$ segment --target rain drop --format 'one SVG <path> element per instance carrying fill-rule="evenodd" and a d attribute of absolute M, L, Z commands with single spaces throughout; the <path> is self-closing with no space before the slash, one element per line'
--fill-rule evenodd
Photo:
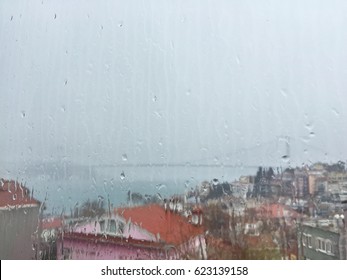
<path fill-rule="evenodd" d="M 290 162 L 290 157 L 288 155 L 284 155 L 283 157 L 282 155 L 282 162 L 285 164 L 289 164 Z"/>
<path fill-rule="evenodd" d="M 24 110 L 22 111 L 21 112 L 21 116 L 23 119 L 26 115 L 26 114 Z"/>
<path fill-rule="evenodd" d="M 125 174 L 123 170 L 120 175 L 120 179 L 123 181 L 125 178 Z"/>
<path fill-rule="evenodd" d="M 288 97 L 288 94 L 286 90 L 285 89 L 281 89 L 281 93 L 283 97 Z"/>
<path fill-rule="evenodd" d="M 152 100 L 154 101 L 152 102 L 157 102 L 157 96 L 154 96 Z"/>
<path fill-rule="evenodd" d="M 127 161 L 128 159 L 127 154 L 123 154 L 122 157 L 122 159 L 123 161 Z"/>
<path fill-rule="evenodd" d="M 332 108 L 332 111 L 336 117 L 339 117 L 340 113 L 334 108 Z"/>
<path fill-rule="evenodd" d="M 156 111 L 154 113 L 156 117 L 161 118 L 162 116 L 162 114 L 160 112 Z"/>
<path fill-rule="evenodd" d="M 157 190 L 160 190 L 164 188 L 168 188 L 167 187 L 165 184 L 159 183 L 161 184 L 157 184 L 156 187 Z"/>
<path fill-rule="evenodd" d="M 311 123 L 307 123 L 305 126 L 307 130 L 311 131 L 313 129 L 313 125 Z"/>

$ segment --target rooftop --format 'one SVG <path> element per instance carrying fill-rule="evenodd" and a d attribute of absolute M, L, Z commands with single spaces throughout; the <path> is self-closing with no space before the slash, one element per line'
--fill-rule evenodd
<path fill-rule="evenodd" d="M 160 240 L 164 241 L 165 243 L 177 245 L 183 244 L 193 237 L 203 234 L 203 227 L 191 224 L 188 219 L 175 212 L 170 210 L 166 210 L 161 206 L 157 204 L 151 204 L 149 205 L 140 206 L 129 208 L 119 208 L 115 209 L 115 213 L 121 215 L 127 220 L 138 225 L 149 232 L 157 236 L 160 236 Z"/>
<path fill-rule="evenodd" d="M 28 188 L 25 187 L 21 184 L 15 181 L 11 180 L 12 181 L 1 179 L 0 182 L 0 209 L 10 209 L 18 207 L 35 207 L 40 205 L 40 202 L 32 197 Z"/>
<path fill-rule="evenodd" d="M 46 218 L 42 220 L 42 229 L 59 229 L 63 227 L 63 220 L 59 217 L 53 217 L 49 218 Z"/>

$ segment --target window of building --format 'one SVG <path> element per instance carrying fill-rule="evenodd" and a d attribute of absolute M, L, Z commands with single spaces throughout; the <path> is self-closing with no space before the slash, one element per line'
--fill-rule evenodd
<path fill-rule="evenodd" d="M 116 229 L 116 221 L 114 220 L 110 220 L 109 223 L 109 230 L 111 233 L 115 233 L 117 232 Z"/>
<path fill-rule="evenodd" d="M 305 246 L 307 245 L 307 236 L 308 235 L 304 234 L 302 236 L 302 245 Z"/>
<path fill-rule="evenodd" d="M 326 252 L 329 254 L 333 254 L 333 249 L 332 242 L 330 240 L 326 240 Z"/>
<path fill-rule="evenodd" d="M 307 237 L 307 244 L 309 248 L 312 248 L 312 237 L 313 236 L 309 235 Z"/>
<path fill-rule="evenodd" d="M 324 252 L 326 251 L 326 244 L 325 240 L 321 238 L 317 238 L 317 249 Z"/>

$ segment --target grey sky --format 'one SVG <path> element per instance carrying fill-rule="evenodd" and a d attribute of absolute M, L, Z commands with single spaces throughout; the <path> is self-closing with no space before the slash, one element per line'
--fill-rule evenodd
<path fill-rule="evenodd" d="M 343 0 L 315 1 L 271 0 L 241 1 L 161 1 L 157 0 L 135 1 L 15 1 L 1 1 L 0 8 L 0 136 L 1 162 L 18 161 L 30 162 L 67 159 L 79 163 L 113 163 L 122 161 L 122 154 L 127 154 L 129 162 L 177 162 L 203 158 L 223 157 L 226 153 L 272 140 L 281 135 L 288 135 L 296 139 L 291 142 L 298 161 L 322 159 L 323 160 L 347 159 L 347 133 L 346 118 L 347 96 L 347 2 Z M 320 148 L 322 152 L 308 148 L 307 143 Z M 261 158 L 254 160 L 245 158 L 245 162 L 262 162 Z"/>

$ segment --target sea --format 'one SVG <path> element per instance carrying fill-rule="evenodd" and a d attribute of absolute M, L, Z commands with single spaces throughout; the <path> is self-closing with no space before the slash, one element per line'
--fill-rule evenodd
<path fill-rule="evenodd" d="M 112 208 L 126 206 L 128 205 L 128 192 L 144 195 L 156 196 L 160 199 L 168 198 L 173 195 L 180 195 L 192 190 L 198 185 L 204 181 L 211 181 L 216 179 L 220 182 L 231 182 L 239 179 L 240 176 L 249 175 L 256 175 L 256 167 L 225 167 L 221 166 L 195 167 L 190 166 L 180 167 L 126 167 L 119 168 L 109 167 L 95 169 L 88 173 L 78 174 L 66 174 L 59 177 L 44 173 L 32 175 L 27 173 L 12 179 L 16 179 L 26 185 L 31 191 L 34 197 L 44 203 L 45 207 L 45 214 L 50 215 L 68 215 L 72 213 L 76 207 L 82 206 L 83 202 L 96 200 L 103 203 L 103 205 Z"/>

